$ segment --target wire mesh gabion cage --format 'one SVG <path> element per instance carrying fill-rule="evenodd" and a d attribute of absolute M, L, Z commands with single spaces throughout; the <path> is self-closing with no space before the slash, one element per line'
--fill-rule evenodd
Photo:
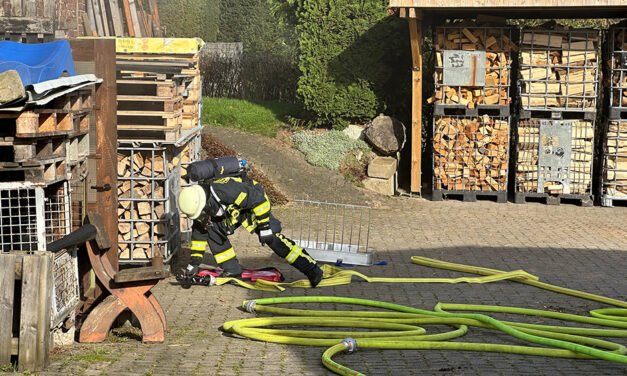
<path fill-rule="evenodd" d="M 620 121 L 610 121 L 607 127 L 607 131 L 605 137 L 603 152 L 603 173 L 602 177 L 603 193 L 602 202 L 604 206 L 611 206 L 614 200 L 627 200 L 627 119 Z"/>
<path fill-rule="evenodd" d="M 294 200 L 286 216 L 288 220 L 283 223 L 283 233 L 292 239 L 299 245 L 307 250 L 314 259 L 324 262 L 343 263 L 361 265 L 372 265 L 374 251 L 369 246 L 371 207 L 367 206 L 334 203 L 305 200 Z"/>
<path fill-rule="evenodd" d="M 615 27 L 610 29 L 609 34 L 610 62 L 609 60 L 610 72 L 610 106 L 627 112 L 627 27 Z"/>
<path fill-rule="evenodd" d="M 46 244 L 63 237 L 71 231 L 70 198 L 68 183 L 64 181 L 47 186 L 43 184 L 24 182 L 0 183 L 0 249 L 2 253 L 19 250 L 29 252 L 46 250 Z"/>
<path fill-rule="evenodd" d="M 524 29 L 520 51 L 521 56 L 520 73 L 521 78 L 520 95 L 523 109 L 532 110 L 558 110 L 595 112 L 596 108 L 599 86 L 599 61 L 598 57 L 599 31 L 585 29 L 564 30 L 556 29 Z"/>
<path fill-rule="evenodd" d="M 519 121 L 517 134 L 516 192 L 527 193 L 537 193 L 583 195 L 590 195 L 592 191 L 593 148 L 594 144 L 595 122 L 586 120 L 559 120 L 533 119 Z M 545 163 L 541 160 L 541 153 L 545 150 L 558 150 L 567 151 L 565 164 L 558 166 Z M 561 136 L 543 132 L 542 123 L 552 123 L 564 127 L 565 133 Z"/>

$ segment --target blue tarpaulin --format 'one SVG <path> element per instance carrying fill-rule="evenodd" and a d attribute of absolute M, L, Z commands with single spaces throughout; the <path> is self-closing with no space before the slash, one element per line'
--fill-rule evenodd
<path fill-rule="evenodd" d="M 70 46 L 68 41 L 61 40 L 48 43 L 38 44 L 25 44 L 8 41 L 0 41 L 0 73 L 12 69 L 18 72 L 24 86 L 59 78 L 65 72 L 70 76 L 76 75 Z"/>

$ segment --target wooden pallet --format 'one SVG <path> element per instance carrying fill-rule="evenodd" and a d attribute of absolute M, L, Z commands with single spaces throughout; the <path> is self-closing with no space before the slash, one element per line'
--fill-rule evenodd
<path fill-rule="evenodd" d="M 118 107 L 118 111 L 151 111 L 171 113 L 176 113 L 182 111 L 184 107 L 183 99 L 181 96 L 167 97 L 133 95 L 132 95 L 117 95 Z"/>
<path fill-rule="evenodd" d="M 125 141 L 129 142 L 136 141 L 156 142 L 157 141 L 172 143 L 177 141 L 182 137 L 181 128 L 181 124 L 171 127 L 150 126 L 142 125 L 118 125 L 118 137 L 119 141 Z"/>
<path fill-rule="evenodd" d="M 549 109 L 520 109 L 519 113 L 520 115 L 520 119 L 525 119 L 525 120 L 534 118 L 559 120 L 564 119 L 576 119 L 594 121 L 597 117 L 596 109 L 585 110 L 579 111 L 571 109 L 561 108 L 553 108 Z"/>
<path fill-rule="evenodd" d="M 18 371 L 22 372 L 26 371 L 33 372 L 43 371 L 49 362 L 51 309 L 53 293 L 53 262 L 54 254 L 47 252 L 36 252 L 32 254 L 0 254 L 0 297 L 3 304 L 0 304 L 0 358 L 0 364 L 4 365 L 11 364 L 11 357 L 16 355 Z"/>
<path fill-rule="evenodd" d="M 78 132 L 88 132 L 91 122 L 91 111 L 82 111 L 51 109 L 44 109 L 27 110 L 20 113 L 0 113 L 0 121 L 3 122 L 3 129 L 6 124 L 3 134 L 10 137 L 23 138 L 33 138 L 50 137 L 74 134 Z"/>
<path fill-rule="evenodd" d="M 442 190 L 435 190 L 432 192 L 431 201 L 442 201 L 451 198 L 460 200 L 464 202 L 477 202 L 478 200 L 485 199 L 492 200 L 498 203 L 507 203 L 507 192 L 499 191 L 492 192 L 482 191 L 464 191 Z"/>
<path fill-rule="evenodd" d="M 551 195 L 546 193 L 518 192 L 514 192 L 514 202 L 518 204 L 522 204 L 530 202 L 539 202 L 544 203 L 547 205 L 559 205 L 562 203 L 575 203 L 583 207 L 590 207 L 594 205 L 593 195 L 583 195 L 567 194 Z"/>
<path fill-rule="evenodd" d="M 118 95 L 142 96 L 165 97 L 171 98 L 179 94 L 179 89 L 176 83 L 171 80 L 160 81 L 152 79 L 147 80 L 137 79 L 118 79 L 117 82 Z"/>
<path fill-rule="evenodd" d="M 627 197 L 621 196 L 623 197 L 611 196 L 606 194 L 602 196 L 601 201 L 601 206 L 606 207 L 614 207 L 616 206 L 627 207 Z"/>
<path fill-rule="evenodd" d="M 66 139 L 62 136 L 33 139 L 23 139 L 7 138 L 7 140 L 0 140 L 0 153 L 2 154 L 4 161 L 12 162 L 43 161 L 53 158 L 62 157 L 66 155 Z"/>
<path fill-rule="evenodd" d="M 48 184 L 60 181 L 66 179 L 66 157 L 64 156 L 44 161 L 32 161 L 19 163 L 11 162 L 0 162 L 0 181 L 5 182 L 23 182 L 27 181 L 36 182 L 43 182 Z"/>

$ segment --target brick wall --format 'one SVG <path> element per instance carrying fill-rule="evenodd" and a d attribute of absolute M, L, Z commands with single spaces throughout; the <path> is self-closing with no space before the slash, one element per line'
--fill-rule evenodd
<path fill-rule="evenodd" d="M 55 11 L 56 11 L 55 20 L 56 38 L 73 38 L 85 35 L 83 24 L 83 15 L 85 12 L 85 0 L 56 0 Z"/>

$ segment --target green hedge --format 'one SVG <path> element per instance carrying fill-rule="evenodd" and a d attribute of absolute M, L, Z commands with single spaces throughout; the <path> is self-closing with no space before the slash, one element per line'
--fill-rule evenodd
<path fill-rule="evenodd" d="M 159 14 L 162 27 L 166 36 L 171 37 L 200 37 L 206 42 L 215 42 L 218 26 L 220 0 L 158 0 Z"/>
<path fill-rule="evenodd" d="M 406 21 L 387 15 L 388 1 L 378 0 L 298 0 L 296 11 L 298 22 L 297 30 L 300 50 L 299 65 L 302 75 L 299 81 L 298 93 L 315 120 L 315 124 L 342 128 L 350 122 L 366 122 L 382 111 L 397 116 L 407 113 L 410 97 L 410 65 L 411 60 Z"/>

